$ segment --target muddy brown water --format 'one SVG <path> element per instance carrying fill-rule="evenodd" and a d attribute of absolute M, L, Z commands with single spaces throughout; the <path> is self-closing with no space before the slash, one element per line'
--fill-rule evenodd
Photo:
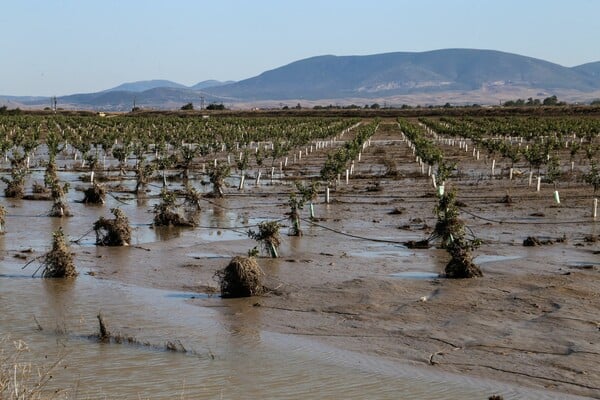
<path fill-rule="evenodd" d="M 214 307 L 199 307 L 185 303 L 187 298 L 203 295 L 143 288 L 106 280 L 99 280 L 83 275 L 72 281 L 34 279 L 21 270 L 17 263 L 4 260 L 0 269 L 0 335 L 25 340 L 30 350 L 28 356 L 35 360 L 63 360 L 48 389 L 66 388 L 77 394 L 77 398 L 206 398 L 342 398 L 481 399 L 490 393 L 501 390 L 506 398 L 522 398 L 523 392 L 495 382 L 428 372 L 402 364 L 332 348 L 309 340 L 254 329 L 252 320 L 260 319 L 260 311 L 242 315 L 220 305 L 226 301 L 214 296 Z M 140 343 L 132 344 L 98 343 L 93 337 L 97 330 L 97 312 L 102 312 L 109 330 L 133 337 Z M 188 353 L 166 351 L 165 346 L 168 341 L 181 344 Z M 535 398 L 553 398 L 540 392 Z"/>

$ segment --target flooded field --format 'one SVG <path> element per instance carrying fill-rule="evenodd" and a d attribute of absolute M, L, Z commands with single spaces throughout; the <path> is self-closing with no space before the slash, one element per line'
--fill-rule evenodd
<path fill-rule="evenodd" d="M 28 343 L 23 359 L 39 367 L 62 361 L 43 390 L 48 394 L 60 389 L 64 398 L 336 398 L 483 399 L 498 393 L 505 399 L 598 397 L 598 331 L 600 300 L 598 223 L 590 215 L 589 187 L 570 177 L 561 185 L 562 205 L 556 203 L 549 183 L 538 193 L 525 176 L 488 178 L 489 165 L 427 130 L 448 157 L 460 163 L 446 184 L 458 188 L 461 218 L 482 244 L 474 249 L 473 260 L 483 272 L 483 278 L 453 280 L 443 277 L 450 255 L 438 242 L 415 248 L 408 243 L 434 237 L 438 197 L 424 166 L 416 163 L 409 142 L 394 120 L 381 121 L 352 164 L 354 174 L 330 184 L 329 203 L 323 186 L 312 200 L 315 216 L 309 219 L 308 203 L 299 211 L 300 219 L 291 221 L 290 204 L 299 190 L 294 183 L 318 178 L 332 151 L 342 148 L 353 136 L 350 122 L 339 126 L 346 132 L 325 146 L 321 137 L 298 145 L 294 151 L 261 167 L 254 160 L 246 166 L 245 185 L 240 189 L 240 171 L 232 172 L 224 182 L 224 198 L 205 197 L 213 190 L 206 171 L 215 160 L 233 165 L 244 156 L 232 143 L 215 144 L 211 154 L 194 157 L 187 188 L 176 165 L 158 171 L 136 195 L 135 159 L 126 160 L 127 174 L 120 179 L 117 160 L 110 158 L 96 171 L 107 191 L 105 205 L 82 204 L 83 190 L 90 187 L 90 173 L 75 161 L 76 150 L 58 155 L 58 181 L 71 184 L 65 200 L 73 216 L 60 218 L 48 217 L 53 200 L 0 199 L 6 211 L 4 235 L 0 235 L 0 332 L 3 350 L 10 352 L 14 340 Z M 257 258 L 268 290 L 266 295 L 240 299 L 221 299 L 216 274 L 233 258 L 261 248 L 247 233 L 266 220 L 280 223 L 281 242 L 276 259 L 263 250 Z M 66 233 L 79 275 L 76 279 L 41 279 L 36 271 L 58 227 Z M 196 219 L 191 227 L 154 226 L 155 210 L 168 192 L 180 203 L 191 186 L 199 195 Z M 124 211 L 132 229 L 129 247 L 97 247 L 93 224 L 101 217 L 109 217 L 111 207 Z M 25 181 L 27 195 L 34 182 L 44 182 L 46 149 L 41 146 Z M 99 341 L 99 313 L 113 339 Z M 158 149 L 146 148 L 148 160 L 160 167 Z M 276 145 L 251 143 L 243 145 L 252 153 Z M 3 161 L 1 176 L 11 180 L 9 161 Z M 535 236 L 538 246 L 523 246 L 525 239 Z M 296 222 L 303 235 L 290 236 Z"/>

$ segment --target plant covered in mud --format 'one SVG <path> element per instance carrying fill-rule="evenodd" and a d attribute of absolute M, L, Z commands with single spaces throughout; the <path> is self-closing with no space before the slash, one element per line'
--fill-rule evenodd
<path fill-rule="evenodd" d="M 154 205 L 154 226 L 183 226 L 192 227 L 196 225 L 195 217 L 195 213 L 186 213 L 184 209 L 176 203 L 176 194 L 173 192 L 163 188 L 161 192 L 161 203 Z"/>
<path fill-rule="evenodd" d="M 208 171 L 209 179 L 213 186 L 211 196 L 216 198 L 220 198 L 224 196 L 223 188 L 225 184 L 225 179 L 229 176 L 231 171 L 229 165 L 225 162 L 219 161 L 214 165 L 210 166 Z"/>
<path fill-rule="evenodd" d="M 10 179 L 2 176 L 1 179 L 6 185 L 4 192 L 6 197 L 19 199 L 23 198 L 25 191 L 25 179 L 28 172 L 26 162 L 27 158 L 24 153 L 15 151 L 10 159 L 11 167 Z"/>
<path fill-rule="evenodd" d="M 278 258 L 278 248 L 281 243 L 281 238 L 279 232 L 280 226 L 277 221 L 263 221 L 258 226 L 258 232 L 251 229 L 248 232 L 248 237 L 258 241 L 262 249 L 266 252 L 273 258 Z"/>
<path fill-rule="evenodd" d="M 202 197 L 201 193 L 196 190 L 190 183 L 185 186 L 185 199 L 184 206 L 195 211 L 200 211 L 201 208 L 200 201 Z"/>
<path fill-rule="evenodd" d="M 109 219 L 101 217 L 94 223 L 93 228 L 96 234 L 96 245 L 103 246 L 128 246 L 131 242 L 131 229 L 128 218 L 122 210 L 118 208 L 113 208 L 111 211 L 115 218 Z"/>
<path fill-rule="evenodd" d="M 0 205 L 0 235 L 5 233 L 5 226 L 6 210 L 4 206 L 2 205 Z"/>
<path fill-rule="evenodd" d="M 139 195 L 141 189 L 145 188 L 148 183 L 148 178 L 151 177 L 154 172 L 154 165 L 145 163 L 143 159 L 138 161 L 135 172 L 136 174 L 136 186 L 134 192 Z"/>
<path fill-rule="evenodd" d="M 69 183 L 65 183 L 62 187 L 58 181 L 54 181 L 51 188 L 51 192 L 53 201 L 52 207 L 49 213 L 49 216 L 54 217 L 67 217 L 72 216 L 70 211 L 66 202 L 65 195 L 69 189 Z"/>
<path fill-rule="evenodd" d="M 289 236 L 302 236 L 302 231 L 300 227 L 300 210 L 302 210 L 304 206 L 304 202 L 302 198 L 298 198 L 295 193 L 291 193 L 289 197 L 288 205 L 290 206 L 289 218 L 291 225 L 289 232 Z"/>
<path fill-rule="evenodd" d="M 53 238 L 52 247 L 50 251 L 44 255 L 43 260 L 41 265 L 43 278 L 70 278 L 78 276 L 74 262 L 62 228 L 59 228 L 57 231 L 53 232 Z"/>
<path fill-rule="evenodd" d="M 435 212 L 437 216 L 437 221 L 434 231 L 428 240 L 429 241 L 440 239 L 441 243 L 441 247 L 445 248 L 452 258 L 445 268 L 445 275 L 449 278 L 469 278 L 482 276 L 482 272 L 474 262 L 472 252 L 481 244 L 479 239 L 467 237 L 464 222 L 459 219 L 459 210 L 456 204 L 456 192 L 451 190 L 440 196 L 438 203 L 435 208 Z"/>
<path fill-rule="evenodd" d="M 104 186 L 93 181 L 92 185 L 84 191 L 84 197 L 81 202 L 85 204 L 104 204 L 106 196 L 106 190 Z"/>

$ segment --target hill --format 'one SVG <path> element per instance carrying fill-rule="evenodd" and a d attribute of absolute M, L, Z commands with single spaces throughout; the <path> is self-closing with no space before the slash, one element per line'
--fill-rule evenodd
<path fill-rule="evenodd" d="M 187 88 L 184 85 L 174 82 L 167 80 L 143 80 L 145 81 L 140 81 L 124 83 L 113 88 L 108 89 L 104 91 L 134 92 L 141 92 L 152 89 L 161 87 L 174 88 Z"/>
<path fill-rule="evenodd" d="M 468 103 L 493 104 L 511 99 L 557 95 L 562 101 L 583 102 L 600 97 L 600 61 L 570 68 L 531 57 L 491 50 L 461 49 L 445 49 L 424 52 L 399 52 L 359 56 L 343 56 L 325 55 L 299 60 L 238 82 L 206 80 L 189 87 L 167 80 L 151 80 L 125 83 L 116 87 L 96 93 L 78 94 L 60 97 L 59 101 L 64 107 L 115 110 L 129 110 L 135 102 L 138 107 L 173 109 L 189 102 L 196 104 L 222 102 L 234 107 L 277 106 L 284 101 L 297 101 L 307 105 L 329 102 L 358 104 L 385 100 L 392 104 L 443 104 L 447 102 L 455 104 Z M 13 104 L 22 104 L 27 107 L 43 107 L 49 104 L 49 98 L 1 97 Z"/>
<path fill-rule="evenodd" d="M 418 53 L 399 52 L 364 56 L 319 56 L 298 61 L 239 82 L 210 89 L 209 93 L 246 100 L 344 98 L 351 97 L 372 98 L 424 92 L 436 92 L 453 90 L 468 91 L 488 86 L 514 86 L 551 91 L 555 89 L 567 89 L 583 91 L 591 91 L 600 88 L 600 81 L 587 73 L 530 57 L 490 50 L 456 49 L 447 49 Z"/>
<path fill-rule="evenodd" d="M 587 75 L 596 80 L 600 79 L 600 60 L 599 62 L 595 62 L 584 64 L 579 66 L 573 67 L 573 71 L 574 70 Z"/>

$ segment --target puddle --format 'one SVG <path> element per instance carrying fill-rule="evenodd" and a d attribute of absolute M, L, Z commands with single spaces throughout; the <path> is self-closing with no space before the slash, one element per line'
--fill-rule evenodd
<path fill-rule="evenodd" d="M 380 257 L 413 257 L 418 256 L 418 253 L 414 252 L 414 250 L 408 249 L 404 246 L 387 244 L 382 245 L 370 246 L 363 249 L 358 249 L 349 253 L 350 256 L 359 257 L 375 258 Z"/>
<path fill-rule="evenodd" d="M 570 262 L 567 266 L 568 268 L 577 269 L 582 269 L 595 270 L 600 268 L 600 262 L 580 261 L 576 261 L 578 262 Z"/>
<path fill-rule="evenodd" d="M 165 296 L 165 297 L 170 298 L 191 299 L 202 299 L 215 298 L 219 298 L 221 297 L 217 294 L 201 293 L 170 293 Z"/>
<path fill-rule="evenodd" d="M 524 258 L 520 256 L 513 256 L 491 255 L 479 255 L 474 258 L 474 262 L 479 264 L 486 263 L 512 260 Z"/>
<path fill-rule="evenodd" d="M 10 274 L 0 273 L 0 278 L 19 279 L 32 279 L 39 278 L 39 276 L 32 276 L 31 274 L 27 275 L 14 274 Z"/>
<path fill-rule="evenodd" d="M 395 273 L 388 275 L 395 278 L 410 279 L 415 279 L 419 280 L 432 279 L 436 279 L 440 278 L 440 274 L 431 272 L 411 271 L 406 271 L 404 272 Z"/>
<path fill-rule="evenodd" d="M 187 253 L 186 256 L 189 257 L 196 259 L 220 259 L 231 258 L 231 255 L 220 254 L 212 253 Z"/>

